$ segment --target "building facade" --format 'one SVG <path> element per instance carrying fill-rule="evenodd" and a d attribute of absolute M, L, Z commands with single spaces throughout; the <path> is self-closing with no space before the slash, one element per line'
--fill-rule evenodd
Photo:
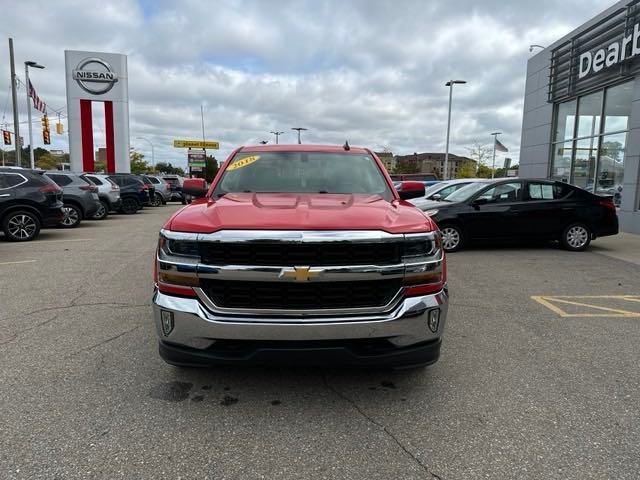
<path fill-rule="evenodd" d="M 438 178 L 442 179 L 444 174 L 444 163 L 445 153 L 415 153 L 410 155 L 396 156 L 395 159 L 396 165 L 406 164 L 410 163 L 415 165 L 416 173 L 426 173 L 433 174 Z M 475 172 L 476 161 L 470 158 L 456 155 L 450 153 L 448 161 L 449 175 L 452 178 L 457 178 L 459 170 L 466 165 L 471 164 Z"/>
<path fill-rule="evenodd" d="M 621 230 L 640 235 L 640 0 L 624 0 L 618 2 L 607 10 L 534 56 L 528 61 L 520 158 L 520 175 L 524 177 L 547 177 L 574 184 L 600 195 L 612 195 L 619 210 Z"/>

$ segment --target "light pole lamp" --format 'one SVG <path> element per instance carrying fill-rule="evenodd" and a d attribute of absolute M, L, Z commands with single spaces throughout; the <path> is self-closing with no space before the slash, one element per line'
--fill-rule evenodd
<path fill-rule="evenodd" d="M 541 45 L 535 44 L 533 44 L 529 46 L 529 51 L 532 52 L 533 52 L 534 48 L 540 48 L 541 50 L 545 50 L 543 49 L 547 48 Z"/>
<path fill-rule="evenodd" d="M 271 131 L 270 133 L 275 135 L 275 143 L 278 144 L 279 142 L 279 136 L 285 133 L 286 132 L 280 131 Z"/>
<path fill-rule="evenodd" d="M 464 80 L 451 80 L 446 82 L 445 86 L 449 87 L 449 95 L 448 114 L 447 129 L 446 138 L 445 155 L 443 176 L 443 180 L 447 180 L 449 175 L 448 161 L 449 157 L 449 150 L 450 132 L 451 118 L 452 102 L 453 84 L 464 84 L 468 83 Z"/>
<path fill-rule="evenodd" d="M 148 138 L 139 136 L 135 138 L 137 139 L 144 140 L 148 142 L 151 147 L 152 159 L 152 168 L 155 173 L 155 163 L 154 148 L 154 144 Z"/>
<path fill-rule="evenodd" d="M 40 69 L 44 69 L 45 67 L 33 61 L 25 61 L 25 71 L 26 93 L 27 105 L 28 119 L 29 141 L 29 146 L 30 166 L 33 170 L 35 167 L 35 163 L 34 158 L 32 125 L 31 108 L 30 94 L 31 92 L 29 76 L 29 67 Z"/>
<path fill-rule="evenodd" d="M 306 131 L 309 129 L 302 127 L 293 127 L 292 130 L 296 130 L 298 135 L 298 144 L 301 144 L 301 131 Z"/>
<path fill-rule="evenodd" d="M 497 140 L 497 136 L 503 132 L 493 132 L 489 135 L 491 135 L 494 137 L 493 148 L 492 169 L 491 179 L 492 178 L 494 178 L 495 170 L 496 147 Z"/>

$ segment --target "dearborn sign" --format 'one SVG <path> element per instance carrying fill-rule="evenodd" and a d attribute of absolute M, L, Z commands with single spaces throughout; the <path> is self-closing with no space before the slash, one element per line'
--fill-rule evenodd
<path fill-rule="evenodd" d="M 606 48 L 600 48 L 593 53 L 589 51 L 581 54 L 579 58 L 579 67 L 578 78 L 582 79 L 592 72 L 596 73 L 604 69 L 615 65 L 623 61 L 628 60 L 640 54 L 640 24 L 635 24 L 633 33 L 623 37 L 618 41 L 612 43 Z"/>

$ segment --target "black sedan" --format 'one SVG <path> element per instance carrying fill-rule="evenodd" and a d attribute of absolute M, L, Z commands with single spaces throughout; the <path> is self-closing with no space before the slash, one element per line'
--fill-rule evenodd
<path fill-rule="evenodd" d="M 508 179 L 480 181 L 462 188 L 441 201 L 420 205 L 421 209 L 436 221 L 443 235 L 444 250 L 451 252 L 461 249 L 464 245 L 477 241 L 514 240 L 521 241 L 558 240 L 567 250 L 578 251 L 586 249 L 592 240 L 601 236 L 618 234 L 618 220 L 615 206 L 611 198 L 596 195 L 574 186 L 550 180 Z"/>

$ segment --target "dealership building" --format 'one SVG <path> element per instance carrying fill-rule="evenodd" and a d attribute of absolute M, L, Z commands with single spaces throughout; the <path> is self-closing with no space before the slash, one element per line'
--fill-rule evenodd
<path fill-rule="evenodd" d="M 601 195 L 612 195 L 619 210 L 621 230 L 640 235 L 640 0 L 623 0 L 535 55 L 528 61 L 520 158 L 520 177 L 547 177 L 576 185 Z"/>

